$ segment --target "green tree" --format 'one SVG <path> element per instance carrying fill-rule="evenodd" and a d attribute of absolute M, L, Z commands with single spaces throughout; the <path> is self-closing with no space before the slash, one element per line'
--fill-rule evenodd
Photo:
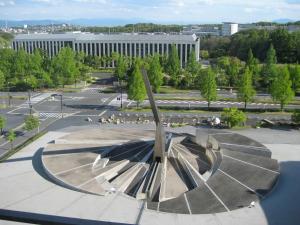
<path fill-rule="evenodd" d="M 11 151 L 13 148 L 13 142 L 16 138 L 16 132 L 15 134 L 14 130 L 10 129 L 8 133 L 7 139 L 11 144 Z"/>
<path fill-rule="evenodd" d="M 262 81 L 264 86 L 266 87 L 270 87 L 272 84 L 277 75 L 277 71 L 276 62 L 277 64 L 276 52 L 272 44 L 271 43 L 269 50 L 268 48 L 267 55 L 265 60 L 265 64 L 262 69 L 262 76 L 263 80 Z"/>
<path fill-rule="evenodd" d="M 241 65 L 241 63 L 239 59 L 235 57 L 231 58 L 230 59 L 229 64 L 226 69 L 226 73 L 228 74 L 229 85 L 232 87 L 237 85 L 238 81 L 238 76 L 240 71 Z"/>
<path fill-rule="evenodd" d="M 279 69 L 279 71 L 272 84 L 270 89 L 273 100 L 279 102 L 281 110 L 283 110 L 284 106 L 290 102 L 294 97 L 294 93 L 291 87 L 292 85 L 292 81 L 291 83 L 289 72 L 286 66 L 283 66 L 285 67 Z"/>
<path fill-rule="evenodd" d="M 2 90 L 4 88 L 5 84 L 5 78 L 4 74 L 0 69 L 0 90 Z"/>
<path fill-rule="evenodd" d="M 236 108 L 224 108 L 222 113 L 221 115 L 221 119 L 231 128 L 240 125 L 245 122 L 247 118 L 244 112 L 241 111 Z"/>
<path fill-rule="evenodd" d="M 167 67 L 167 72 L 169 76 L 170 76 L 172 80 L 175 85 L 176 86 L 177 86 L 179 82 L 180 64 L 178 53 L 178 51 L 175 45 L 173 45 L 175 44 L 171 45 L 171 50 L 168 56 Z"/>
<path fill-rule="evenodd" d="M 31 131 L 39 127 L 40 122 L 39 121 L 38 117 L 32 116 L 34 115 L 30 115 L 26 117 L 25 120 L 25 124 L 24 129 L 28 131 Z"/>
<path fill-rule="evenodd" d="M 146 97 L 146 91 L 142 76 L 140 67 L 141 63 L 139 59 L 136 59 L 134 64 L 133 67 L 132 74 L 130 75 L 130 79 L 128 85 L 129 85 L 128 92 L 128 98 L 137 102 L 137 107 L 139 107 L 139 105 Z"/>
<path fill-rule="evenodd" d="M 202 81 L 200 84 L 200 90 L 202 97 L 203 97 L 207 100 L 208 104 L 208 108 L 210 108 L 210 105 L 211 101 L 216 100 L 217 96 L 217 91 L 216 80 L 214 71 L 210 68 L 209 68 L 203 72 L 202 77 Z"/>
<path fill-rule="evenodd" d="M 299 124 L 300 122 L 300 112 L 299 111 L 295 111 L 292 116 L 291 118 L 294 123 Z"/>
<path fill-rule="evenodd" d="M 251 71 L 250 71 L 248 66 L 247 66 L 244 73 L 241 78 L 240 83 L 239 81 L 238 97 L 240 100 L 244 102 L 244 106 L 245 110 L 247 106 L 247 103 L 252 101 L 256 93 L 255 89 L 253 88 L 252 81 L 252 76 Z"/>
<path fill-rule="evenodd" d="M 127 64 L 125 59 L 124 56 L 120 55 L 118 55 L 114 57 L 118 57 L 116 59 L 115 74 L 117 77 L 119 81 L 119 82 L 123 80 L 125 80 L 125 76 L 128 68 L 127 69 Z"/>
<path fill-rule="evenodd" d="M 67 84 L 73 84 L 75 81 L 74 75 L 79 73 L 78 67 L 76 65 L 75 54 L 71 48 L 69 47 L 64 47 L 66 48 L 62 48 L 57 56 L 53 58 L 52 65 L 52 71 L 53 81 L 54 81 L 56 85 L 63 85 L 63 87 Z"/>
<path fill-rule="evenodd" d="M 0 135 L 4 134 L 3 133 L 3 129 L 4 129 L 6 125 L 6 121 L 5 117 L 1 116 L 0 117 L 0 128 L 1 132 Z"/>
<path fill-rule="evenodd" d="M 206 50 L 201 50 L 200 53 L 201 58 L 204 59 L 208 59 L 209 57 L 209 52 Z"/>
<path fill-rule="evenodd" d="M 186 67 L 186 71 L 189 73 L 185 76 L 187 79 L 188 85 L 190 88 L 193 84 L 194 85 L 198 70 L 199 70 L 199 65 L 197 61 L 196 60 L 195 52 L 193 51 L 191 51 L 189 56 L 188 59 Z"/>
<path fill-rule="evenodd" d="M 149 65 L 148 74 L 149 80 L 152 86 L 153 91 L 157 93 L 158 93 L 161 85 L 162 85 L 163 81 L 163 76 L 162 69 L 159 58 L 159 55 L 156 54 L 152 57 L 151 57 Z"/>
<path fill-rule="evenodd" d="M 289 68 L 290 78 L 292 82 L 292 87 L 295 92 L 297 91 L 297 90 L 300 86 L 300 67 L 297 63 L 296 65 L 290 65 Z"/>

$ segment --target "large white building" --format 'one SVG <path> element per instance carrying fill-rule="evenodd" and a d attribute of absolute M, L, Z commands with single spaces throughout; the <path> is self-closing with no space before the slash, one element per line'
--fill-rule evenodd
<path fill-rule="evenodd" d="M 12 48 L 15 50 L 24 49 L 26 52 L 31 53 L 38 48 L 45 50 L 50 57 L 56 56 L 62 47 L 70 46 L 73 50 L 78 52 L 83 51 L 86 55 L 101 56 L 111 56 L 113 52 L 119 53 L 119 54 L 131 57 L 140 57 L 142 58 L 155 53 L 162 55 L 168 55 L 171 49 L 171 45 L 175 44 L 177 48 L 180 61 L 182 67 L 185 66 L 191 51 L 195 51 L 197 61 L 199 60 L 200 40 L 194 35 L 180 35 L 158 34 L 109 34 L 75 33 L 66 33 L 62 34 L 24 34 L 16 35 L 12 43 Z M 105 66 L 114 67 L 114 62 L 111 64 Z"/>
<path fill-rule="evenodd" d="M 224 22 L 222 25 L 222 36 L 230 36 L 238 32 L 238 25 L 237 23 L 229 22 Z"/>

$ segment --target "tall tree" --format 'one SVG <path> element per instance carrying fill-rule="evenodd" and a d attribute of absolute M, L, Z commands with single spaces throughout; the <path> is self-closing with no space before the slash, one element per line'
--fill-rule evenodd
<path fill-rule="evenodd" d="M 176 86 L 177 86 L 179 82 L 180 64 L 178 53 L 178 51 L 175 45 L 171 45 L 171 50 L 168 56 L 167 68 L 167 72 L 168 74 L 171 78 L 175 85 Z"/>
<path fill-rule="evenodd" d="M 162 85 L 163 81 L 163 76 L 162 69 L 159 58 L 159 55 L 156 54 L 152 57 L 151 57 L 149 65 L 148 74 L 149 79 L 152 86 L 153 91 L 157 93 L 157 91 L 158 93 L 161 85 Z"/>
<path fill-rule="evenodd" d="M 2 90 L 4 88 L 5 84 L 5 78 L 4 74 L 0 69 L 0 90 Z"/>
<path fill-rule="evenodd" d="M 237 85 L 238 77 L 241 67 L 241 63 L 239 59 L 235 57 L 231 57 L 229 62 L 230 62 L 228 66 L 226 71 L 229 77 L 229 85 L 232 87 Z"/>
<path fill-rule="evenodd" d="M 6 120 L 4 116 L 0 116 L 0 132 L 1 130 L 0 135 L 4 134 L 3 133 L 3 129 L 5 128 L 6 124 Z"/>
<path fill-rule="evenodd" d="M 120 55 L 118 55 L 116 61 L 115 74 L 117 77 L 119 81 L 120 83 L 120 81 L 125 80 L 125 76 L 128 68 L 127 69 L 127 64 L 125 59 L 124 56 Z"/>
<path fill-rule="evenodd" d="M 69 47 L 65 47 L 67 48 L 62 48 L 57 56 L 53 59 L 53 63 L 52 66 L 53 68 L 52 75 L 57 85 L 59 84 L 63 85 L 70 84 L 74 83 L 75 80 L 74 77 L 75 74 L 79 74 L 78 68 L 76 66 L 75 54 L 71 48 Z"/>
<path fill-rule="evenodd" d="M 292 81 L 291 83 L 289 72 L 286 66 L 284 67 L 279 69 L 279 71 L 277 75 L 272 83 L 270 91 L 271 91 L 271 95 L 274 101 L 276 101 L 280 103 L 280 107 L 282 111 L 283 110 L 284 106 L 290 102 L 294 97 L 294 93 L 291 86 L 292 86 Z"/>
<path fill-rule="evenodd" d="M 142 76 L 141 69 L 140 67 L 141 63 L 139 59 L 136 59 L 134 64 L 132 74 L 130 75 L 130 79 L 128 85 L 129 85 L 128 92 L 128 98 L 137 102 L 137 107 L 139 107 L 139 105 L 146 97 L 146 91 Z"/>
<path fill-rule="evenodd" d="M 299 64 L 295 64 L 297 65 L 291 65 L 289 66 L 290 78 L 292 82 L 292 87 L 295 92 L 296 92 L 299 87 L 300 89 L 300 68 Z"/>
<path fill-rule="evenodd" d="M 277 61 L 276 52 L 272 44 L 271 44 L 267 52 L 267 55 L 265 60 L 265 64 L 262 69 L 262 76 L 263 80 L 262 81 L 264 86 L 271 88 L 269 87 L 273 84 L 272 83 L 276 77 L 277 73 L 277 69 L 276 65 Z"/>
<path fill-rule="evenodd" d="M 259 60 L 253 56 L 252 49 L 250 48 L 248 53 L 248 57 L 246 63 L 246 67 L 247 65 L 249 69 L 252 74 L 252 77 L 253 83 L 256 87 L 257 86 L 259 85 L 260 75 L 260 73 Z"/>
<path fill-rule="evenodd" d="M 256 93 L 253 87 L 252 82 L 252 75 L 250 70 L 248 66 L 247 66 L 244 73 L 241 78 L 238 91 L 238 98 L 242 101 L 244 102 L 244 106 L 245 110 L 247 106 L 247 103 L 252 101 Z"/>
<path fill-rule="evenodd" d="M 200 85 L 200 90 L 202 97 L 203 97 L 207 100 L 208 104 L 208 108 L 210 108 L 211 101 L 216 100 L 217 96 L 217 88 L 215 75 L 214 71 L 210 68 L 209 68 L 205 70 L 202 75 L 202 81 Z"/>
<path fill-rule="evenodd" d="M 195 84 L 195 78 L 196 78 L 199 67 L 199 65 L 197 61 L 196 60 L 195 51 L 191 51 L 189 55 L 186 67 L 186 71 L 188 72 L 187 76 L 188 74 L 187 80 L 189 88 L 190 87 Z"/>

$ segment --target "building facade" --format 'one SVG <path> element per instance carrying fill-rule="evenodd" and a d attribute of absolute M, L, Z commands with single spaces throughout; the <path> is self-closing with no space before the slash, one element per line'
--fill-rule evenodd
<path fill-rule="evenodd" d="M 222 36 L 230 36 L 238 32 L 239 31 L 239 27 L 237 23 L 228 22 L 224 22 L 222 25 Z"/>
<path fill-rule="evenodd" d="M 51 57 L 55 56 L 59 52 L 61 48 L 68 46 L 77 52 L 83 52 L 87 55 L 100 56 L 98 57 L 107 56 L 112 56 L 113 52 L 132 58 L 139 57 L 143 58 L 156 53 L 162 55 L 168 55 L 171 49 L 172 44 L 176 45 L 181 66 L 182 68 L 186 65 L 190 52 L 195 51 L 197 61 L 199 60 L 200 44 L 200 40 L 194 35 L 179 35 L 157 34 L 109 34 L 75 33 L 65 33 L 63 34 L 24 34 L 16 35 L 12 43 L 12 48 L 17 51 L 23 49 L 29 53 L 33 53 L 35 49 L 42 49 Z M 114 67 L 114 61 L 108 65 L 104 65 L 110 67 Z"/>

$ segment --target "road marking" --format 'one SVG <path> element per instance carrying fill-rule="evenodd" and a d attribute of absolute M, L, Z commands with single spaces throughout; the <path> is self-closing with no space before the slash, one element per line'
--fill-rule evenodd
<path fill-rule="evenodd" d="M 106 110 L 103 111 L 98 115 L 99 117 L 103 115 L 108 111 Z"/>

